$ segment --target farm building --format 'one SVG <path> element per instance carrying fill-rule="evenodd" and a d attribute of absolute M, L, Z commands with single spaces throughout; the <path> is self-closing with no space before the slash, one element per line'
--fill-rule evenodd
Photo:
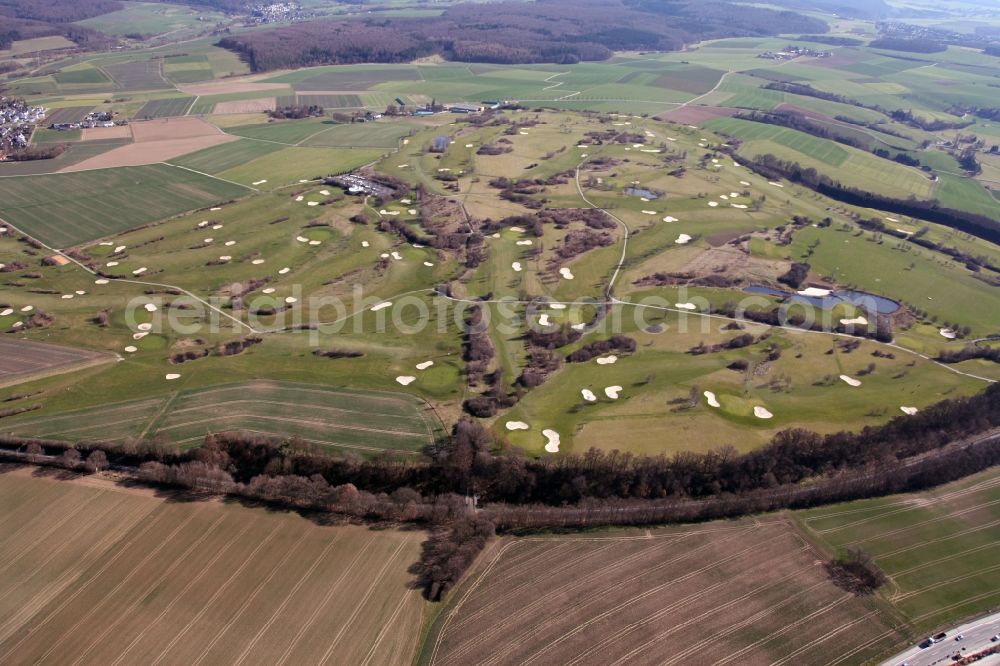
<path fill-rule="evenodd" d="M 448 109 L 454 113 L 478 113 L 483 111 L 484 107 L 480 104 L 462 103 L 457 103 L 449 106 Z"/>

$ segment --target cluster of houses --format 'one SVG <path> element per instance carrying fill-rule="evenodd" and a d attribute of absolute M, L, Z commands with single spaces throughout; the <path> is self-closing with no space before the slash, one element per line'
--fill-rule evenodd
<path fill-rule="evenodd" d="M 248 24 L 262 24 L 297 21 L 303 19 L 302 10 L 301 6 L 297 3 L 291 2 L 275 2 L 277 3 L 258 4 L 251 6 Z"/>
<path fill-rule="evenodd" d="M 330 177 L 324 180 L 326 184 L 340 186 L 350 194 L 365 195 L 371 195 L 377 197 L 388 198 L 394 196 L 395 190 L 388 186 L 359 174 L 353 173 Z"/>
<path fill-rule="evenodd" d="M 113 113 L 109 111 L 103 111 L 88 113 L 81 122 L 57 123 L 53 123 L 49 125 L 49 129 L 61 131 L 65 131 L 81 129 L 90 129 L 99 127 L 108 128 L 117 125 L 113 119 Z"/>
<path fill-rule="evenodd" d="M 768 51 L 758 54 L 758 58 L 782 61 L 789 60 L 802 56 L 807 56 L 819 58 L 825 58 L 833 56 L 831 51 L 821 51 L 805 47 L 790 45 L 778 52 Z"/>
<path fill-rule="evenodd" d="M 0 97 L 0 159 L 4 158 L 11 150 L 23 149 L 29 145 L 34 127 L 46 116 L 46 108 L 31 106 L 20 99 L 4 97 Z"/>

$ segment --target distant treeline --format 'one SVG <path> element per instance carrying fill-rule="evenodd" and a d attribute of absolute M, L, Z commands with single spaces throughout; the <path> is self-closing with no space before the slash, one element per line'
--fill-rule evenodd
<path fill-rule="evenodd" d="M 665 3 L 642 0 L 581 1 L 544 0 L 528 5 L 511 1 L 490 4 L 486 21 L 482 4 L 459 4 L 446 9 L 441 16 L 416 18 L 396 17 L 367 18 L 361 21 L 318 20 L 273 29 L 227 36 L 219 44 L 240 54 L 255 72 L 292 67 L 371 62 L 396 63 L 437 54 L 451 60 L 507 64 L 545 62 L 565 64 L 608 59 L 614 50 L 676 50 L 701 39 L 734 36 L 762 36 L 801 31 L 823 31 L 825 23 L 798 14 L 720 2 L 698 3 L 691 0 Z"/>
<path fill-rule="evenodd" d="M 864 41 L 859 39 L 846 37 L 822 35 L 800 35 L 796 41 L 817 43 L 835 46 L 860 46 L 864 44 Z"/>
<path fill-rule="evenodd" d="M 772 154 L 763 154 L 750 159 L 735 156 L 756 172 L 771 179 L 785 178 L 793 182 L 799 183 L 824 195 L 847 204 L 905 215 L 937 223 L 966 232 L 994 243 L 1000 243 L 1000 220 L 970 212 L 942 207 L 937 200 L 899 199 L 844 185 L 810 167 L 804 167 L 796 162 L 781 159 Z"/>
<path fill-rule="evenodd" d="M 926 39 L 915 39 L 884 37 L 869 43 L 869 47 L 897 51 L 917 53 L 935 53 L 944 51 L 948 48 L 946 44 L 932 40 Z"/>

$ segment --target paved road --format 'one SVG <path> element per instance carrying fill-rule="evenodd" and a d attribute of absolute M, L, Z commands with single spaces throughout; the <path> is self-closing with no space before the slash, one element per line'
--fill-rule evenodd
<path fill-rule="evenodd" d="M 990 638 L 1000 632 L 1000 611 L 949 630 L 945 639 L 925 649 L 915 646 L 884 662 L 879 666 L 899 666 L 904 663 L 910 666 L 926 666 L 951 664 L 953 655 L 960 653 L 964 656 L 974 654 L 997 644 L 991 642 Z M 956 641 L 955 637 L 960 634 L 964 635 L 963 641 Z"/>

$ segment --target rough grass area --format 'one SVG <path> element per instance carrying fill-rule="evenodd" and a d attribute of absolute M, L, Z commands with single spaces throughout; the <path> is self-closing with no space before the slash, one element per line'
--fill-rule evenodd
<path fill-rule="evenodd" d="M 64 248 L 167 217 L 201 206 L 242 196 L 248 192 L 247 188 L 168 165 L 159 164 L 146 166 L 27 177 L 0 178 L 0 217 L 47 244 Z"/>
<path fill-rule="evenodd" d="M 373 531 L 357 526 L 323 527 L 294 513 L 244 507 L 215 500 L 168 501 L 143 488 L 123 487 L 98 477 L 58 480 L 7 468 L 0 469 L 0 523 L 5 531 L 0 547 L 6 574 L 0 583 L 0 662 L 8 664 L 40 663 L 167 664 L 312 663 L 409 665 L 425 605 L 419 592 L 411 587 L 408 566 L 418 557 L 422 532 Z"/>

